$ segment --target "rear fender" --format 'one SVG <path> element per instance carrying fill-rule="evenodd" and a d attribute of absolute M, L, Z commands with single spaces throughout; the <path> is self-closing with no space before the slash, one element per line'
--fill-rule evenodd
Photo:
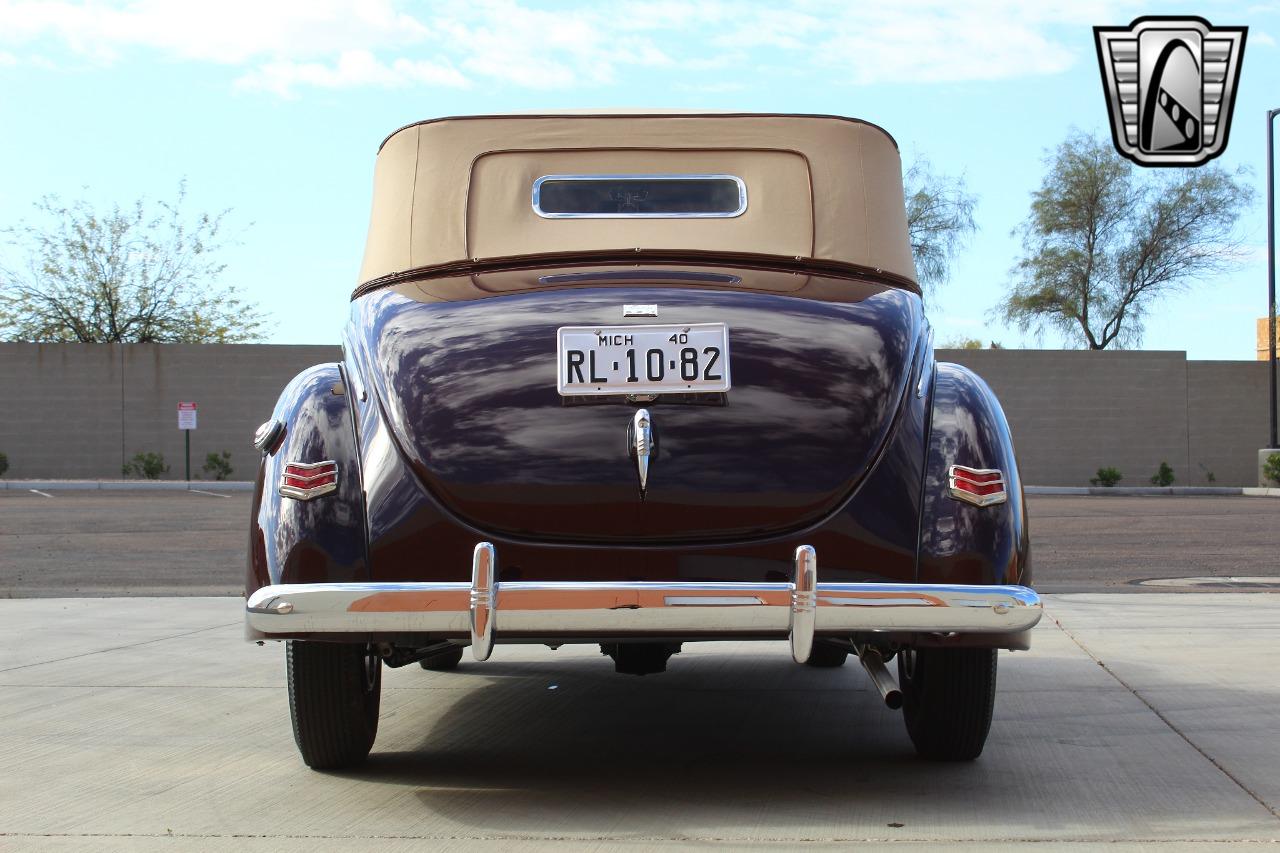
<path fill-rule="evenodd" d="M 958 364 L 938 363 L 936 373 L 922 505 L 917 575 L 920 583 L 1031 585 L 1029 534 L 1023 492 L 1009 428 L 1001 406 L 988 385 L 973 372 Z M 1005 477 L 1007 501 L 981 508 L 950 496 L 947 472 L 952 464 L 979 469 L 999 469 Z"/>
<path fill-rule="evenodd" d="M 271 417 L 285 425 L 283 438 L 263 452 L 254 491 L 246 595 L 267 584 L 365 581 L 369 579 L 364 501 L 358 453 L 347 385 L 340 364 L 321 364 L 303 371 L 284 388 Z M 286 463 L 315 463 L 324 461 L 336 462 L 337 490 L 306 499 L 284 496 L 279 492 Z"/>

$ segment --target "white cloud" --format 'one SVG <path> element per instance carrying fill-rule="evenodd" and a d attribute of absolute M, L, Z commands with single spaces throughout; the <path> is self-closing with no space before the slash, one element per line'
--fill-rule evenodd
<path fill-rule="evenodd" d="M 397 59 L 390 64 L 383 63 L 367 50 L 343 51 L 334 63 L 273 60 L 253 69 L 234 82 L 237 88 L 272 92 L 285 97 L 292 97 L 296 88 L 305 85 L 321 88 L 351 88 L 361 86 L 397 87 L 415 84 L 465 89 L 469 84 L 465 76 L 453 66 L 424 60 Z"/>
<path fill-rule="evenodd" d="M 10 53 L 4 51 L 0 51 L 0 67 L 11 67 L 18 64 L 17 57 Z"/>
<path fill-rule="evenodd" d="M 305 88 L 501 85 L 537 89 L 602 86 L 644 69 L 669 69 L 700 76 L 675 85 L 709 87 L 741 85 L 741 69 L 762 67 L 778 73 L 822 70 L 831 82 L 855 84 L 989 80 L 1060 72 L 1080 61 L 1092 49 L 1087 27 L 1100 23 L 1125 23 L 1133 16 L 1131 5 L 1093 1 L 1029 4 L 1008 0 L 979 0 L 961 7 L 950 0 L 906 0 L 893 4 L 857 4 L 836 0 L 663 0 L 609 4 L 580 0 L 541 5 L 529 0 L 478 0 L 455 4 L 431 3 L 413 5 L 395 0 L 115 0 L 51 0 L 0 0 L 0 43 L 17 61 L 24 49 L 49 53 L 51 44 L 103 64 L 125 61 L 146 50 L 174 58 L 222 64 L 236 69 L 235 86 L 289 96 Z"/>
<path fill-rule="evenodd" d="M 58 39 L 75 52 L 110 62 L 130 48 L 153 48 L 179 58 L 238 64 L 266 55 L 296 59 L 332 55 L 354 46 L 394 47 L 411 44 L 431 34 L 415 17 L 397 10 L 390 0 L 202 0 L 138 0 L 112 3 L 33 0 L 0 0 L 0 42 L 21 43 L 42 38 Z"/>

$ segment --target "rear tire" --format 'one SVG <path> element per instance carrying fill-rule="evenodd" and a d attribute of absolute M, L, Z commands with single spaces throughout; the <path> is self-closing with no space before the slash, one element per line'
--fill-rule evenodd
<path fill-rule="evenodd" d="M 966 761 L 975 759 L 981 754 L 989 731 L 995 699 L 997 667 L 997 651 L 993 649 L 931 649 L 903 650 L 899 655 L 899 681 L 904 698 L 903 713 L 908 733 L 919 755 L 927 759 L 943 761 Z"/>
<path fill-rule="evenodd" d="M 815 642 L 811 650 L 810 655 L 806 663 L 809 666 L 817 668 L 836 668 L 844 665 L 849 653 L 848 649 L 831 643 Z"/>
<path fill-rule="evenodd" d="M 382 661 L 374 649 L 366 644 L 344 644 L 319 642 L 289 641 L 287 645 L 287 668 L 290 710 L 295 741 L 305 763 L 313 769 L 337 769 L 353 766 L 365 760 L 375 740 L 379 716 Z"/>
<path fill-rule="evenodd" d="M 456 646 L 425 658 L 418 662 L 423 670 L 434 671 L 451 671 L 456 669 L 462 660 L 464 651 L 462 646 Z"/>

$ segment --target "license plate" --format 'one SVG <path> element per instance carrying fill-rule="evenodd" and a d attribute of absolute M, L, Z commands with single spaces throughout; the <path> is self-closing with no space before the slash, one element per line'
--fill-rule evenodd
<path fill-rule="evenodd" d="M 557 330 L 558 366 L 558 392 L 564 396 L 709 392 L 724 392 L 730 389 L 728 331 L 725 323 L 703 323 L 686 325 L 640 325 L 600 327 L 562 327 Z"/>

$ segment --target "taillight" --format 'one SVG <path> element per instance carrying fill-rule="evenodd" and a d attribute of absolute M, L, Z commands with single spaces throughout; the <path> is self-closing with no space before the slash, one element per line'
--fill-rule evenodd
<path fill-rule="evenodd" d="M 951 497 L 982 507 L 1005 502 L 1007 498 L 1006 486 L 1003 472 L 995 469 L 974 469 L 953 464 L 948 471 L 948 484 Z"/>
<path fill-rule="evenodd" d="M 335 461 L 323 461 L 316 463 L 289 463 L 285 465 L 279 489 L 280 495 L 302 500 L 308 500 L 335 491 L 337 487 L 337 465 Z"/>

